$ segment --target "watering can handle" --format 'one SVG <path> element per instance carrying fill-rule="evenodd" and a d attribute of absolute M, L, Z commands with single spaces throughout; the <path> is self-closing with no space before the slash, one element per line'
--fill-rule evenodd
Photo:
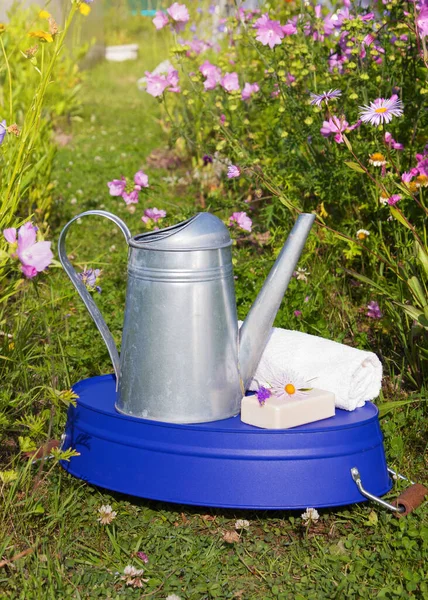
<path fill-rule="evenodd" d="M 125 223 L 118 217 L 108 212 L 100 210 L 90 210 L 82 213 L 76 216 L 65 225 L 60 235 L 58 243 L 58 252 L 60 261 L 63 267 L 76 289 L 93 319 L 107 347 L 114 369 L 116 377 L 116 386 L 119 380 L 120 366 L 119 354 L 112 336 L 102 316 L 100 311 L 86 287 L 77 274 L 67 256 L 65 244 L 67 232 L 71 224 L 81 217 L 92 215 L 97 215 L 105 217 L 119 226 L 127 242 L 131 238 L 131 233 Z"/>

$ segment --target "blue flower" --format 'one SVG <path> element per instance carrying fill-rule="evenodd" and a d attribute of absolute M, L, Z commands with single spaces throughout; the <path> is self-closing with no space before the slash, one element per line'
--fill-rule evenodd
<path fill-rule="evenodd" d="M 3 143 L 7 128 L 6 121 L 7 120 L 3 120 L 0 124 L 0 145 Z"/>

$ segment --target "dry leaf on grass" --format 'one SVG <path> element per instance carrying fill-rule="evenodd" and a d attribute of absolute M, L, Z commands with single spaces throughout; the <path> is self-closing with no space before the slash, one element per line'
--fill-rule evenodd
<path fill-rule="evenodd" d="M 240 535 L 235 531 L 227 531 L 223 533 L 223 541 L 230 544 L 234 543 L 238 543 L 240 540 Z"/>

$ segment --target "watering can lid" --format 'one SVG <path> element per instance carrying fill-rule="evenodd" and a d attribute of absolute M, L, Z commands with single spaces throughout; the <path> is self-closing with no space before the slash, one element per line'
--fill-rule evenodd
<path fill-rule="evenodd" d="M 210 213 L 199 213 L 193 217 L 176 225 L 159 230 L 137 235 L 129 240 L 130 245 L 137 248 L 141 248 L 153 250 L 178 251 L 186 251 L 216 249 L 228 246 L 232 244 L 228 228 L 224 224 L 219 218 Z"/>

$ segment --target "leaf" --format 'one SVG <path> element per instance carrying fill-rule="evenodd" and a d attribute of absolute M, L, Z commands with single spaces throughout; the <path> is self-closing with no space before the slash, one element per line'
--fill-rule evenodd
<path fill-rule="evenodd" d="M 230 544 L 232 543 L 236 543 L 240 541 L 240 537 L 238 533 L 235 531 L 227 531 L 223 533 L 223 541 Z"/>
<path fill-rule="evenodd" d="M 416 248 L 417 256 L 423 267 L 427 276 L 428 276 L 428 255 L 426 251 L 422 248 L 420 244 L 416 241 L 415 244 L 416 244 Z"/>
<path fill-rule="evenodd" d="M 407 280 L 407 283 L 413 294 L 416 299 L 422 307 L 426 306 L 428 300 L 424 291 L 417 277 L 414 276 Z"/>
<path fill-rule="evenodd" d="M 347 269 L 346 272 L 347 272 L 357 279 L 358 279 L 367 284 L 375 288 L 376 289 L 384 295 L 391 297 L 386 291 L 385 288 L 375 282 L 367 277 L 356 272 L 352 270 Z"/>
<path fill-rule="evenodd" d="M 411 228 L 400 211 L 394 207 L 390 205 L 390 211 L 392 216 L 407 228 L 411 230 Z"/>
<path fill-rule="evenodd" d="M 348 167 L 357 172 L 364 173 L 365 173 L 365 171 L 358 163 L 351 161 L 344 161 L 344 162 Z"/>
<path fill-rule="evenodd" d="M 342 135 L 343 140 L 349 151 L 352 152 L 352 148 L 351 144 L 346 136 L 347 135 Z"/>

